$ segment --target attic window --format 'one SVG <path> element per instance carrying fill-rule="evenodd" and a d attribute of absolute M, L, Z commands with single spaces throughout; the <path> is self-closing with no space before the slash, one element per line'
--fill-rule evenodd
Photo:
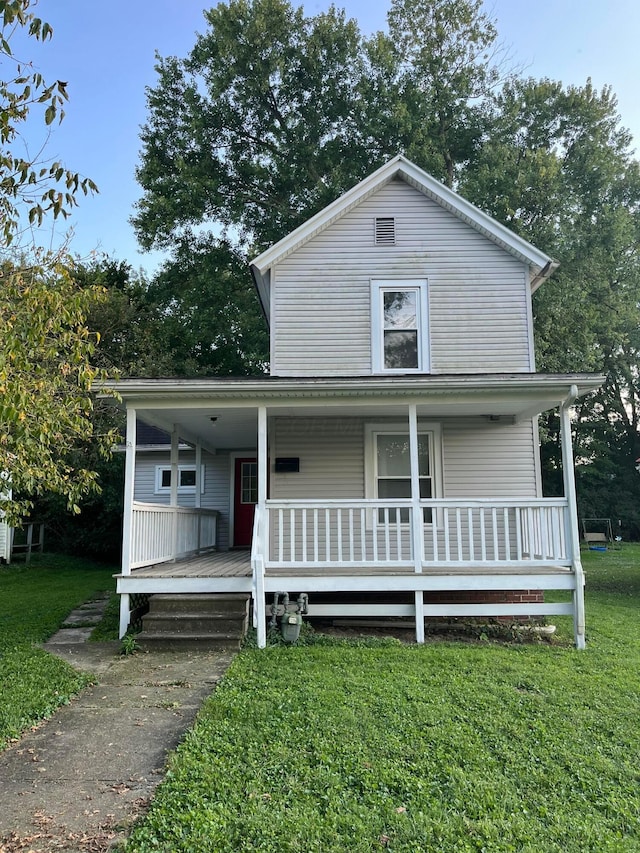
<path fill-rule="evenodd" d="M 375 245 L 386 246 L 391 246 L 395 245 L 395 217 L 375 217 Z"/>

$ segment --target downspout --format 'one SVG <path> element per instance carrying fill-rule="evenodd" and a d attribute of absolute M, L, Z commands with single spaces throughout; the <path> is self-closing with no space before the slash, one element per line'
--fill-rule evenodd
<path fill-rule="evenodd" d="M 569 410 L 578 397 L 578 388 L 574 383 L 570 388 L 568 395 L 561 405 L 560 409 L 561 431 L 561 443 L 564 491 L 567 502 L 567 540 L 570 544 L 572 564 L 576 583 L 576 588 L 574 594 L 574 625 L 575 641 L 577 649 L 583 649 L 585 645 L 584 581 L 584 574 L 581 561 L 580 551 L 575 475 L 571 435 L 571 423 Z"/>

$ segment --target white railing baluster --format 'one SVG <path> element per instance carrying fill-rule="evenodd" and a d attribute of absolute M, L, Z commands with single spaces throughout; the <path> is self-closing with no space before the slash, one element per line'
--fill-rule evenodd
<path fill-rule="evenodd" d="M 445 558 L 446 562 L 450 562 L 450 542 L 449 519 L 449 511 L 447 507 L 445 507 L 443 512 L 444 516 L 444 528 L 445 544 Z"/>
<path fill-rule="evenodd" d="M 343 562 L 342 534 L 342 511 L 339 507 L 336 512 L 337 539 L 338 557 L 338 562 Z"/>
<path fill-rule="evenodd" d="M 331 540 L 330 531 L 331 527 L 330 522 L 330 511 L 328 507 L 325 511 L 325 547 L 326 559 L 328 563 L 331 559 Z"/>
<path fill-rule="evenodd" d="M 353 521 L 354 521 L 354 513 L 353 508 L 349 508 L 348 513 L 349 544 L 349 561 L 353 563 L 355 559 L 354 539 L 355 533 Z"/>
<path fill-rule="evenodd" d="M 313 514 L 314 543 L 314 562 L 318 562 L 319 547 L 318 526 L 318 514 L 319 510 L 314 507 Z"/>
<path fill-rule="evenodd" d="M 295 517 L 295 509 L 290 509 L 290 516 L 289 520 L 290 530 L 289 534 L 290 538 L 290 560 L 295 562 L 296 558 L 296 540 Z"/>
<path fill-rule="evenodd" d="M 547 526 L 549 521 L 548 515 L 545 508 L 541 507 L 538 513 L 540 518 L 541 534 L 541 543 L 542 559 L 547 559 L 549 555 L 549 531 Z"/>
<path fill-rule="evenodd" d="M 361 548 L 361 552 L 360 559 L 365 562 L 367 558 L 366 531 L 366 509 L 362 508 L 360 510 L 360 528 Z"/>
<path fill-rule="evenodd" d="M 284 562 L 284 513 L 283 509 L 278 509 L 278 523 L 279 545 L 278 551 L 279 557 L 278 556 L 279 562 Z"/>
<path fill-rule="evenodd" d="M 307 554 L 307 509 L 303 507 L 302 512 L 302 558 L 305 563 L 308 561 Z"/>
<path fill-rule="evenodd" d="M 455 511 L 456 521 L 457 549 L 458 560 L 463 561 L 462 539 L 461 522 L 461 510 L 458 506 Z"/>
<path fill-rule="evenodd" d="M 432 555 L 434 562 L 437 562 L 439 558 L 438 537 L 437 510 L 432 508 L 432 521 L 431 525 L 432 533 L 432 543 L 433 555 Z M 423 561 L 427 559 L 426 552 L 423 556 Z M 426 547 L 426 537 L 425 539 L 425 549 Z"/>
<path fill-rule="evenodd" d="M 484 563 L 487 561 L 486 542 L 485 517 L 485 511 L 484 507 L 481 507 L 479 515 L 480 530 L 481 546 L 481 559 Z"/>
<path fill-rule="evenodd" d="M 497 512 L 494 506 L 491 511 L 492 522 L 493 558 L 495 560 L 499 560 L 499 540 L 497 520 Z"/>
<path fill-rule="evenodd" d="M 397 513 L 396 514 L 396 558 L 398 561 L 402 560 L 402 554 L 403 550 L 402 545 L 402 525 L 400 524 L 400 520 Z"/>
<path fill-rule="evenodd" d="M 535 559 L 535 533 L 533 519 L 533 511 L 531 507 L 528 507 L 526 512 L 527 518 L 527 527 L 529 542 L 529 560 Z"/>
<path fill-rule="evenodd" d="M 475 559 L 474 537 L 473 520 L 473 511 L 470 506 L 467 511 L 467 521 L 469 541 L 469 559 L 474 562 Z"/>
<path fill-rule="evenodd" d="M 385 507 L 383 513 L 384 511 L 384 531 L 385 553 L 385 561 L 390 561 L 390 541 L 389 518 L 389 507 Z M 396 520 L 398 515 L 398 511 L 396 509 Z"/>
<path fill-rule="evenodd" d="M 505 560 L 511 560 L 510 524 L 509 519 L 509 510 L 506 506 L 503 511 L 504 536 L 505 542 Z"/>

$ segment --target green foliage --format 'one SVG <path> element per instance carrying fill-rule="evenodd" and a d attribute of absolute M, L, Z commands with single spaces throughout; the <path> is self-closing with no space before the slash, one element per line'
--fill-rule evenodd
<path fill-rule="evenodd" d="M 80 499 L 97 488 L 96 473 L 83 464 L 81 449 L 92 443 L 101 455 L 108 456 L 115 437 L 110 429 L 101 435 L 95 433 L 93 385 L 106 377 L 106 373 L 90 365 L 97 339 L 85 325 L 86 312 L 104 295 L 98 289 L 78 288 L 68 268 L 60 264 L 48 265 L 19 269 L 7 263 L 0 270 L 0 326 L 3 331 L 3 344 L 0 354 L 0 469 L 13 489 L 13 499 L 0 498 L 0 506 L 11 525 L 17 523 L 33 507 L 33 497 L 48 491 L 63 495 L 70 512 L 79 512 Z M 76 450 L 76 460 L 73 465 L 65 447 Z"/>
<path fill-rule="evenodd" d="M 354 111 L 358 85 L 364 73 L 360 34 L 356 23 L 335 8 L 309 19 L 286 0 L 231 0 L 205 12 L 208 27 L 187 59 L 158 59 L 158 85 L 148 92 L 149 118 L 142 131 L 143 155 L 137 177 L 144 191 L 134 222 L 143 246 L 169 246 L 189 235 L 188 228 L 215 223 L 232 228 L 242 239 L 259 235 L 260 244 L 267 246 L 301 223 L 312 209 L 320 209 L 353 183 L 372 163 L 361 122 L 361 105 Z"/>
<path fill-rule="evenodd" d="M 496 81 L 492 52 L 497 31 L 477 0 L 444 0 L 438 3 L 393 0 L 389 14 L 389 32 L 364 39 L 355 21 L 333 6 L 325 13 L 309 17 L 287 0 L 229 0 L 204 13 L 208 27 L 186 59 L 158 59 L 158 84 L 148 91 L 149 118 L 142 131 L 142 160 L 137 175 L 144 193 L 133 221 L 142 245 L 171 247 L 191 236 L 190 228 L 219 227 L 256 249 L 278 240 L 400 150 L 451 184 L 457 165 L 470 157 L 483 129 L 483 112 L 475 105 Z"/>
<path fill-rule="evenodd" d="M 89 642 L 106 642 L 117 641 L 119 638 L 119 628 L 120 596 L 113 592 L 104 610 L 102 618 L 99 623 L 95 626 L 89 638 Z"/>
<path fill-rule="evenodd" d="M 392 0 L 389 14 L 389 49 L 394 55 L 397 69 L 396 98 L 406 106 L 404 113 L 406 123 L 397 141 L 398 149 L 437 176 L 441 175 L 448 186 L 453 186 L 460 173 L 460 167 L 471 160 L 486 128 L 486 117 L 482 106 L 499 80 L 497 33 L 494 23 L 484 11 L 481 0 Z"/>
<path fill-rule="evenodd" d="M 125 849 L 133 853 L 200 851 L 362 852 L 383 849 L 407 853 L 424 850 L 544 853 L 619 853 L 640 849 L 640 802 L 637 779 L 640 732 L 636 723 L 640 705 L 636 682 L 640 656 L 636 609 L 640 592 L 640 546 L 609 554 L 586 554 L 588 645 L 583 653 L 569 647 L 570 633 L 563 624 L 561 643 L 548 645 L 436 642 L 421 647 L 392 644 L 365 647 L 348 643 L 250 649 L 239 654 L 171 761 L 166 780 L 159 788 L 147 816 L 137 825 Z"/>
<path fill-rule="evenodd" d="M 63 105 L 67 98 L 66 83 L 57 81 L 49 85 L 32 66 L 14 59 L 10 42 L 17 31 L 42 42 L 52 36 L 52 27 L 35 15 L 33 0 L 0 0 L 0 56 L 9 79 L 0 80 L 0 250 L 6 250 L 0 261 L 0 326 L 3 335 L 0 356 L 0 474 L 13 493 L 11 500 L 6 487 L 0 497 L 0 508 L 11 525 L 18 525 L 32 507 L 34 498 L 50 491 L 63 497 L 70 512 L 78 512 L 80 499 L 97 489 L 97 474 L 83 462 L 82 453 L 91 442 L 102 456 L 109 454 L 114 433 L 95 434 L 93 386 L 107 375 L 91 364 L 98 338 L 86 325 L 87 314 L 105 296 L 102 288 L 80 288 L 73 279 L 71 262 L 33 248 L 29 256 L 6 252 L 26 223 L 40 225 L 45 215 L 66 216 L 76 203 L 76 195 L 96 190 L 94 185 L 57 162 L 40 167 L 35 160 L 14 154 L 17 143 L 24 149 L 20 134 L 30 116 L 44 110 L 42 120 L 45 128 L 64 117 Z"/>
<path fill-rule="evenodd" d="M 134 635 L 132 634 L 125 634 L 121 641 L 121 654 L 125 656 L 129 656 L 135 654 L 140 648 L 140 647 Z"/>
<path fill-rule="evenodd" d="M 0 566 L 0 693 L 0 748 L 39 720 L 49 716 L 90 680 L 78 672 L 63 661 L 34 646 L 46 640 L 63 622 L 72 609 L 112 585 L 113 568 L 71 558 L 35 555 L 28 566 L 22 565 Z"/>
<path fill-rule="evenodd" d="M 534 322 L 538 370 L 548 372 L 593 371 L 608 377 L 601 391 L 578 403 L 574 437 L 581 516 L 603 516 L 622 520 L 625 536 L 640 537 L 640 480 L 635 470 L 635 459 L 640 455 L 639 420 L 640 416 L 639 355 L 640 258 L 636 249 L 640 238 L 640 170 L 631 155 L 629 134 L 620 127 L 616 101 L 609 87 L 597 92 L 589 81 L 582 87 L 566 87 L 549 80 L 513 79 L 497 94 L 493 108 L 494 128 L 462 179 L 462 191 L 504 224 L 542 248 L 561 263 L 558 272 L 534 295 Z M 557 494 L 562 490 L 558 420 L 553 412 L 542 419 L 542 454 L 546 494 Z"/>
<path fill-rule="evenodd" d="M 58 80 L 49 85 L 33 67 L 14 58 L 11 47 L 12 35 L 21 28 L 36 40 L 45 41 L 53 36 L 52 26 L 38 18 L 33 10 L 37 4 L 32 0 L 0 0 L 0 55 L 4 67 L 13 67 L 13 78 L 0 81 L 0 231 L 0 246 L 12 244 L 24 213 L 31 224 L 41 225 L 45 214 L 67 217 L 70 211 L 77 203 L 76 194 L 98 191 L 95 185 L 89 178 L 83 178 L 64 167 L 60 162 L 39 164 L 33 159 L 15 154 L 12 148 L 31 112 L 36 107 L 42 110 L 45 127 L 64 118 L 64 105 L 68 98 L 66 83 Z"/>
<path fill-rule="evenodd" d="M 154 306 L 158 320 L 155 328 L 158 344 L 170 366 L 169 374 L 179 376 L 212 375 L 243 375 L 264 373 L 268 362 L 268 339 L 264 318 L 243 257 L 226 242 L 209 237 L 193 238 L 177 245 L 173 257 L 156 276 L 149 287 L 147 298 Z"/>

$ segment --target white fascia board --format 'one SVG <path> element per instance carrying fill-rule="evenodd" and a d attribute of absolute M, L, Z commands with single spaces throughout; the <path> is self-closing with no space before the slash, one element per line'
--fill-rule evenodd
<path fill-rule="evenodd" d="M 399 154 L 252 261 L 251 267 L 263 278 L 266 271 L 296 248 L 327 227 L 368 196 L 397 176 L 403 179 L 416 189 L 487 237 L 510 253 L 533 268 L 532 289 L 536 289 L 553 271 L 558 265 L 555 261 L 421 169 Z"/>
<path fill-rule="evenodd" d="M 499 391 L 504 393 L 557 394 L 559 403 L 565 398 L 574 384 L 580 396 L 595 390 L 603 384 L 605 376 L 592 374 L 551 374 L 517 373 L 513 374 L 456 374 L 423 376 L 283 378 L 269 377 L 264 380 L 249 378 L 227 379 L 127 379 L 108 383 L 109 387 L 115 388 L 124 401 L 128 401 L 137 408 L 144 409 L 161 400 L 172 402 L 179 401 L 210 402 L 212 398 L 229 401 L 231 406 L 234 400 L 287 399 L 334 396 L 347 397 L 370 396 L 389 396 L 474 393 Z M 167 424 L 159 423 L 156 418 L 156 425 L 166 429 Z M 187 442 L 191 440 L 189 436 L 183 435 Z"/>

